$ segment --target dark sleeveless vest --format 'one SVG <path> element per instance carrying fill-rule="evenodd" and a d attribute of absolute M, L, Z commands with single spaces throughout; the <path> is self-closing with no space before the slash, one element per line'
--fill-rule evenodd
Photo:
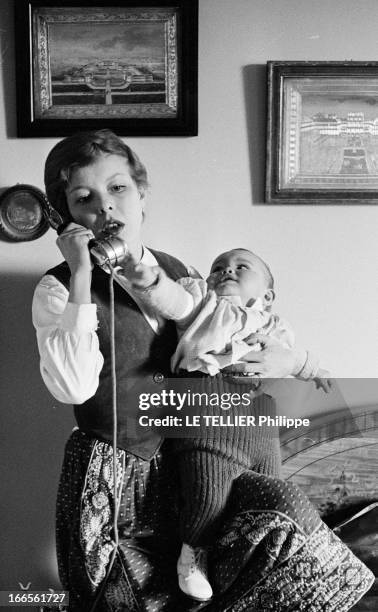
<path fill-rule="evenodd" d="M 164 385 L 164 378 L 170 375 L 170 359 L 176 347 L 177 339 L 175 324 L 171 321 L 166 321 L 159 335 L 155 333 L 130 295 L 115 282 L 114 286 L 115 308 L 115 334 L 116 354 L 118 447 L 147 460 L 157 452 L 162 440 L 161 436 L 155 430 L 137 425 L 137 418 L 146 413 L 139 410 L 139 394 L 144 393 L 160 393 Z M 94 396 L 82 404 L 74 406 L 74 412 L 79 428 L 91 436 L 112 443 L 113 422 L 112 411 L 112 385 L 110 355 L 109 306 L 109 275 L 96 266 L 93 271 L 91 288 L 92 302 L 97 305 L 97 314 L 99 325 L 97 331 L 100 344 L 100 350 L 104 358 L 104 365 L 100 375 L 99 386 Z M 159 264 L 173 280 L 188 275 L 188 271 L 180 261 L 166 254 L 151 250 Z M 68 265 L 64 262 L 46 273 L 54 275 L 69 291 L 70 273 Z"/>

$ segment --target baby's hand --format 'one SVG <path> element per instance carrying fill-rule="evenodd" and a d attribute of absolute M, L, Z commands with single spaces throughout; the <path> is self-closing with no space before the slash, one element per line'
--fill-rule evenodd
<path fill-rule="evenodd" d="M 331 377 L 331 375 L 329 371 L 323 369 L 319 369 L 316 376 L 313 379 L 315 383 L 317 389 L 322 389 L 326 393 L 330 393 L 332 389 L 333 383 Z"/>
<path fill-rule="evenodd" d="M 129 261 L 124 268 L 127 277 L 130 281 L 135 289 L 143 290 L 155 284 L 157 280 L 158 276 L 158 266 L 151 267 L 146 265 L 142 263 L 137 263 Z"/>

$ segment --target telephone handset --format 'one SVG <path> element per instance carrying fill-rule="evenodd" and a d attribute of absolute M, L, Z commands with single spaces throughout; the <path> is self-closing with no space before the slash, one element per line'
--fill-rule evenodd
<path fill-rule="evenodd" d="M 126 242 L 125 242 L 117 236 L 109 234 L 109 237 L 103 237 L 100 239 L 94 239 L 90 241 L 88 245 L 92 262 L 100 267 L 116 267 L 129 255 L 129 251 Z"/>
<path fill-rule="evenodd" d="M 119 265 L 129 254 L 128 245 L 116 235 L 115 231 L 119 231 L 120 224 L 117 222 L 105 224 L 105 225 L 100 237 L 89 241 L 88 246 L 92 262 L 102 268 L 114 267 Z M 44 206 L 43 213 L 51 227 L 57 231 L 58 235 L 61 234 L 70 222 L 63 218 L 58 211 L 56 211 L 46 199 Z"/>

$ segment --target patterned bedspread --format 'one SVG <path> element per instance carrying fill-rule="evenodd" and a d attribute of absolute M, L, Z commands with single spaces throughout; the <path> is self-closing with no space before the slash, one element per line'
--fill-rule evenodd
<path fill-rule="evenodd" d="M 236 481 L 224 525 L 210 552 L 211 581 L 216 595 L 208 604 L 195 604 L 178 593 L 175 573 L 178 545 L 171 515 L 167 516 L 159 544 L 145 532 L 121 533 L 120 545 L 113 571 L 105 588 L 99 610 L 111 612 L 186 612 L 204 609 L 208 612 L 343 612 L 352 608 L 374 582 L 374 575 L 321 520 L 315 508 L 308 499 L 294 484 L 250 472 L 245 473 Z M 79 565 L 65 568 L 65 588 L 71 591 L 71 611 L 84 612 L 88 608 L 78 594 L 87 592 L 86 602 L 92 601 L 104 575 L 111 550 L 111 520 L 113 468 L 111 448 L 105 443 L 89 441 L 87 451 L 80 440 L 80 457 L 73 451 L 69 456 L 75 467 L 66 463 L 67 490 L 72 491 L 72 473 L 77 473 L 78 462 L 88 466 L 82 480 L 77 480 L 77 493 L 71 504 L 81 504 L 81 524 L 70 523 L 70 513 L 61 517 L 60 536 L 70 550 L 66 558 L 81 558 L 86 551 L 86 572 L 80 572 Z M 120 454 L 117 477 L 120 483 L 125 476 L 125 467 Z M 64 495 L 64 477 L 61 484 L 61 495 Z M 166 490 L 169 499 L 169 486 Z"/>

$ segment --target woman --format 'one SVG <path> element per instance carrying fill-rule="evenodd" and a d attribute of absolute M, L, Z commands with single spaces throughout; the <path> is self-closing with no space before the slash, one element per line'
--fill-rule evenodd
<path fill-rule="evenodd" d="M 109 130 L 78 134 L 57 143 L 46 160 L 45 181 L 47 196 L 64 229 L 56 241 L 66 262 L 48 271 L 36 289 L 33 305 L 33 317 L 41 359 L 41 373 L 48 388 L 59 401 L 73 404 L 78 427 L 67 443 L 57 502 L 57 546 L 59 570 L 63 587 L 70 592 L 70 611 L 119 610 L 150 612 L 192 610 L 198 605 L 179 594 L 175 580 L 179 541 L 176 531 L 175 467 L 168 448 L 154 430 L 136 427 L 139 394 L 159 391 L 170 372 L 170 359 L 176 344 L 175 326 L 155 318 L 138 303 L 121 269 L 114 275 L 114 291 L 107 272 L 92 264 L 87 244 L 92 239 L 115 234 L 125 242 L 134 259 L 150 265 L 159 264 L 173 280 L 189 274 L 184 265 L 175 258 L 142 246 L 141 235 L 147 180 L 146 170 L 134 153 Z M 213 612 L 248 610 L 347 610 L 368 587 L 372 576 L 326 528 L 306 500 L 295 488 L 251 471 L 241 489 L 251 493 L 240 495 L 236 486 L 223 530 L 214 544 L 210 567 L 218 595 L 206 606 Z M 268 339 L 258 338 L 264 344 L 261 353 L 252 352 L 253 372 L 264 376 L 281 377 L 311 368 L 305 353 L 286 349 Z M 111 396 L 117 374 L 117 451 L 113 451 L 115 405 Z M 111 302 L 114 298 L 115 350 L 116 373 L 112 366 Z M 337 573 L 341 560 L 353 577 L 353 589 Z M 318 607 L 314 600 L 325 602 L 330 591 L 335 600 L 328 606 Z M 297 584 L 286 592 L 293 577 Z M 313 550 L 324 551 L 318 559 Z M 330 544 L 333 551 L 331 562 L 328 552 Z"/>

